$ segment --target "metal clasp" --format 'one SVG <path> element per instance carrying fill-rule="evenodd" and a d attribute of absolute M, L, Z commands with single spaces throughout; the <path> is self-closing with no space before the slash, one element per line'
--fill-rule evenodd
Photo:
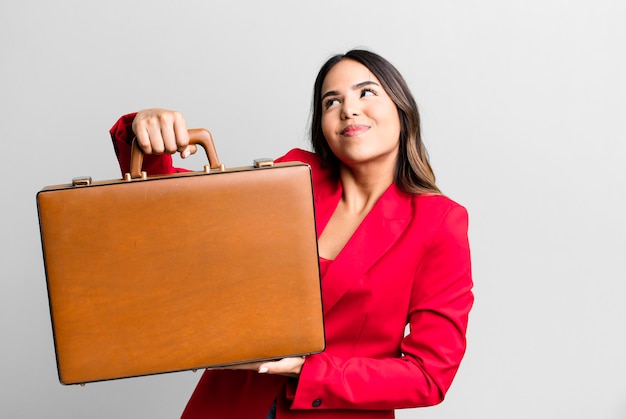
<path fill-rule="evenodd" d="M 89 176 L 84 176 L 82 177 L 76 177 L 72 179 L 72 186 L 77 187 L 83 186 L 87 186 L 91 185 L 93 179 Z"/>
<path fill-rule="evenodd" d="M 273 167 L 274 163 L 274 159 L 265 158 L 259 158 L 261 159 L 256 159 L 252 162 L 255 168 L 260 168 Z"/>

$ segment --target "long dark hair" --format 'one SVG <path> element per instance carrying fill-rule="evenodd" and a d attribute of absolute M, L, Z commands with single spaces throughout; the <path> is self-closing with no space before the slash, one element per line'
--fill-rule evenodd
<path fill-rule="evenodd" d="M 435 183 L 435 175 L 430 165 L 427 152 L 421 138 L 420 116 L 416 103 L 404 79 L 396 68 L 384 58 L 375 53 L 365 50 L 351 50 L 344 54 L 339 54 L 332 57 L 322 66 L 315 80 L 312 107 L 311 129 L 310 133 L 313 149 L 325 165 L 330 168 L 333 173 L 338 176 L 340 162 L 331 150 L 322 132 L 322 86 L 328 72 L 339 62 L 346 59 L 353 60 L 365 66 L 374 74 L 397 107 L 401 126 L 398 157 L 395 170 L 394 181 L 398 187 L 406 192 L 414 194 L 433 193 L 441 193 Z"/>

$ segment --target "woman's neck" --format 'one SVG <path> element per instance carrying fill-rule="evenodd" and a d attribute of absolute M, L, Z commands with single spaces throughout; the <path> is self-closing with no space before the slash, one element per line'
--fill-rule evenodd
<path fill-rule="evenodd" d="M 377 171 L 375 170 L 361 170 L 358 168 L 353 168 L 342 165 L 340 168 L 340 175 L 343 191 L 341 200 L 345 209 L 354 214 L 365 214 L 369 211 L 388 188 L 392 184 L 394 179 L 392 171 L 386 170 Z"/>

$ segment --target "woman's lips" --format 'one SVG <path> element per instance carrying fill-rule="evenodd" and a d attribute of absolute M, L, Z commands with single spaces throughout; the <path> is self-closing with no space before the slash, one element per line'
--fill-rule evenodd
<path fill-rule="evenodd" d="M 369 130 L 369 126 L 365 125 L 357 125 L 353 124 L 348 126 L 341 131 L 341 136 L 351 137 L 359 135 Z"/>

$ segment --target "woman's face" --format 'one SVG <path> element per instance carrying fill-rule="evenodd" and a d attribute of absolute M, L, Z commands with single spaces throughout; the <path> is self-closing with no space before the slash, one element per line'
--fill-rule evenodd
<path fill-rule="evenodd" d="M 348 166 L 374 163 L 388 165 L 393 171 L 398 151 L 401 126 L 398 111 L 394 103 L 382 87 L 381 83 L 364 65 L 349 59 L 344 59 L 335 65 L 327 74 L 322 85 L 322 116 L 321 120 L 322 130 L 330 148 L 342 163 Z"/>

